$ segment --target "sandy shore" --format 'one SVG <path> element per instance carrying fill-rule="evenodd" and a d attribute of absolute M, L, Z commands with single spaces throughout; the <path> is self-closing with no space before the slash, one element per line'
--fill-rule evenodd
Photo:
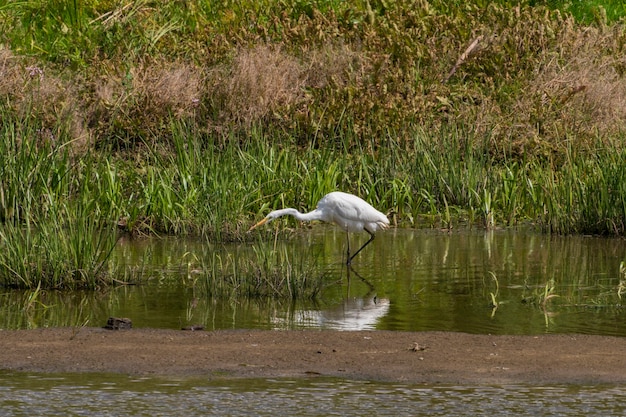
<path fill-rule="evenodd" d="M 337 331 L 187 331 L 136 329 L 115 331 L 96 328 L 55 328 L 34 330 L 0 331 L 0 369 L 6 370 L 53 373 L 70 372 L 96 372 L 172 376 L 200 376 L 210 378 L 239 377 L 309 377 L 317 375 L 369 380 L 407 382 L 476 384 L 521 383 L 626 383 L 626 341 L 622 338 L 584 335 L 498 336 L 443 332 Z"/>

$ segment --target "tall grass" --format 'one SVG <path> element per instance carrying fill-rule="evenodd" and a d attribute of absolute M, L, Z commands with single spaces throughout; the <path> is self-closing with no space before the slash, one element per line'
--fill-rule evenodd
<path fill-rule="evenodd" d="M 533 192 L 533 211 L 548 230 L 561 233 L 583 233 L 623 235 L 626 231 L 626 190 L 624 183 L 626 176 L 626 152 L 614 153 L 605 151 L 589 157 L 577 159 L 568 159 L 567 163 L 557 171 L 540 169 L 535 164 L 532 179 L 540 188 L 534 186 L 528 193 Z"/>
<path fill-rule="evenodd" d="M 0 285 L 5 287 L 24 288 L 94 288 L 111 283 L 106 263 L 115 244 L 115 237 L 106 223 L 111 213 L 102 206 L 91 192 L 86 175 L 93 171 L 92 161 L 87 157 L 82 160 L 73 160 L 64 141 L 64 132 L 60 129 L 54 132 L 44 131 L 27 118 L 15 124 L 4 124 L 0 144 L 0 153 L 4 156 L 0 173 Z"/>
<path fill-rule="evenodd" d="M 503 162 L 495 161 L 486 151 L 486 138 L 483 146 L 475 146 L 481 141 L 462 131 L 444 132 L 434 136 L 418 131 L 410 148 L 389 139 L 377 153 L 347 151 L 340 148 L 310 149 L 300 153 L 267 146 L 263 134 L 244 149 L 234 145 L 235 151 L 219 153 L 219 160 L 203 157 L 204 169 L 218 174 L 222 181 L 214 183 L 215 189 L 197 191 L 200 196 L 218 195 L 218 190 L 228 190 L 228 195 L 201 201 L 202 206 L 235 215 L 229 221 L 239 221 L 284 206 L 293 206 L 303 210 L 311 209 L 323 194 L 336 189 L 341 189 L 358 194 L 392 215 L 399 224 L 415 225 L 421 214 L 435 214 L 438 219 L 452 207 L 455 213 L 453 221 L 488 226 L 504 226 L 531 223 L 539 224 L 546 230 L 563 233 L 624 234 L 626 221 L 624 180 L 626 165 L 624 153 L 613 154 L 611 149 L 599 150 L 593 155 L 569 153 L 565 157 L 566 163 L 558 167 L 549 161 L 534 160 L 524 163 L 515 159 Z"/>
<path fill-rule="evenodd" d="M 385 212 L 400 226 L 415 226 L 424 222 L 437 227 L 456 227 L 465 224 L 487 227 L 533 224 L 552 232 L 623 235 L 626 231 L 626 154 L 599 148 L 595 154 L 568 152 L 559 163 L 534 159 L 524 162 L 517 159 L 501 161 L 487 152 L 489 137 L 479 138 L 462 129 L 435 132 L 415 131 L 412 142 L 401 143 L 391 135 L 376 142 L 382 147 L 372 152 L 367 143 L 355 150 L 336 143 L 302 149 L 270 144 L 274 132 L 260 131 L 243 143 L 233 137 L 219 144 L 208 143 L 187 124 L 173 121 L 169 146 L 145 144 L 148 151 L 132 165 L 123 159 L 113 160 L 89 154 L 77 157 L 67 152 L 61 129 L 56 143 L 38 139 L 39 131 L 27 123 L 5 128 L 1 151 L 7 162 L 2 165 L 3 261 L 5 286 L 35 286 L 41 280 L 51 287 L 81 286 L 94 287 L 105 281 L 100 274 L 111 244 L 106 238 L 123 218 L 126 232 L 205 235 L 210 240 L 249 240 L 247 230 L 254 219 L 265 215 L 270 210 L 287 206 L 309 211 L 325 193 L 338 189 L 358 194 Z"/>
<path fill-rule="evenodd" d="M 36 223 L 29 221 L 22 225 L 7 223 L 0 226 L 0 286 L 12 288 L 94 289 L 110 285 L 115 282 L 115 271 L 111 271 L 108 261 L 115 244 L 115 236 L 97 226 L 97 221 L 88 217 L 79 216 L 64 206 L 60 209 L 52 209 L 51 216 Z"/>

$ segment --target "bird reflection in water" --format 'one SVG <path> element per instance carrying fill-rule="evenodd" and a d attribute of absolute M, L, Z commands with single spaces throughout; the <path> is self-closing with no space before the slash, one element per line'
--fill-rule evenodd
<path fill-rule="evenodd" d="M 292 328 L 308 328 L 342 330 L 374 330 L 379 320 L 388 314 L 390 304 L 390 300 L 386 298 L 378 298 L 374 286 L 351 267 L 347 265 L 347 285 L 346 294 L 341 303 L 324 309 L 300 309 L 295 311 L 286 318 L 274 317 L 274 323 L 277 329 Z M 355 278 L 363 281 L 369 288 L 365 296 L 351 296 L 351 281 Z"/>

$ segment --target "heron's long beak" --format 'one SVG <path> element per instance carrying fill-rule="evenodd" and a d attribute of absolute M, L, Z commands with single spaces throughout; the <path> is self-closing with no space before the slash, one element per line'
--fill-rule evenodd
<path fill-rule="evenodd" d="M 251 227 L 248 231 L 248 232 L 251 231 L 259 226 L 260 226 L 266 223 L 268 219 L 266 218 L 263 219 Z"/>

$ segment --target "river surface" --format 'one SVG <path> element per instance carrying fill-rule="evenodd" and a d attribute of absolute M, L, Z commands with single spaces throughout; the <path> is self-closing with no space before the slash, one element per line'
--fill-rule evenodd
<path fill-rule="evenodd" d="M 332 227 L 318 226 L 267 240 L 267 234 L 247 244 L 217 245 L 198 239 L 120 239 L 113 259 L 122 282 L 140 274 L 143 282 L 97 292 L 5 292 L 0 295 L 0 329 L 21 329 L 54 326 L 102 326 L 110 316 L 131 318 L 134 327 L 179 328 L 193 324 L 212 329 L 381 329 L 403 331 L 439 330 L 499 334 L 583 333 L 626 336 L 626 316 L 621 299 L 626 277 L 619 265 L 626 259 L 625 240 L 578 236 L 551 236 L 524 230 L 466 230 L 447 232 L 432 230 L 392 230 L 381 233 L 347 268 L 344 264 L 346 235 Z M 626 387 L 611 385 L 490 385 L 468 386 L 406 384 L 321 378 L 281 379 L 252 379 L 146 378 L 101 374 L 32 374 L 0 371 L 0 416 L 93 416 L 316 415 L 382 415 L 405 416 L 489 415 L 534 416 L 625 415 Z M 267 251 L 285 252 L 285 274 L 301 271 L 324 284 L 315 300 L 282 301 L 277 299 L 240 297 L 210 298 L 204 280 L 214 279 L 215 262 L 254 259 Z M 367 236 L 352 236 L 352 248 L 364 242 Z M 216 277 L 227 280 L 239 272 L 234 268 L 232 274 Z"/>

